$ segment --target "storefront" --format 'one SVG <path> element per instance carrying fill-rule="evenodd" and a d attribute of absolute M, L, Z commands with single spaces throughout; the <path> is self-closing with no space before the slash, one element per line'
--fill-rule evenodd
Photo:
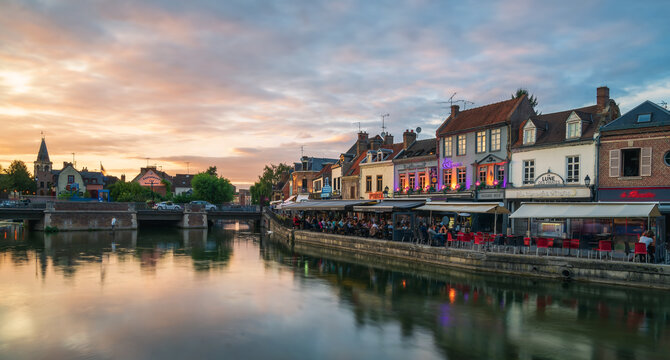
<path fill-rule="evenodd" d="M 502 233 L 502 223 L 501 219 L 502 215 L 510 213 L 508 209 L 501 205 L 503 203 L 467 202 L 430 202 L 414 210 L 428 212 L 432 214 L 449 214 L 449 224 L 452 228 L 458 226 L 460 231 L 467 232 L 476 232 L 478 231 L 492 233 Z"/>

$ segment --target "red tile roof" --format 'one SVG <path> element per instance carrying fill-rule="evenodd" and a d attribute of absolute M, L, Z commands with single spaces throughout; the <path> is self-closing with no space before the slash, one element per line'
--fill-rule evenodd
<path fill-rule="evenodd" d="M 331 169 L 333 164 L 327 164 L 316 174 L 315 179 L 320 177 L 327 173 L 331 172 Z"/>
<path fill-rule="evenodd" d="M 508 122 L 515 110 L 526 97 L 525 95 L 521 97 L 466 110 L 458 112 L 456 116 L 450 115 L 437 130 L 437 136 L 444 135 L 456 132 L 463 132 L 474 129 Z"/>
<path fill-rule="evenodd" d="M 352 176 L 360 174 L 360 166 L 361 162 L 365 159 L 367 155 L 367 151 L 363 152 L 357 157 L 353 161 L 353 163 L 346 176 Z M 404 143 L 397 143 L 392 145 L 382 145 L 381 148 L 385 149 L 389 149 L 393 151 L 391 155 L 386 160 L 392 160 L 402 151 Z"/>

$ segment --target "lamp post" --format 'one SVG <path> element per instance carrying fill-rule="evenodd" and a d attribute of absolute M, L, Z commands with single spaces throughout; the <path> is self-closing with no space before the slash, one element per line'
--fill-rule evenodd
<path fill-rule="evenodd" d="M 591 180 L 588 173 L 584 179 L 584 182 L 587 187 L 589 190 L 589 201 L 592 201 L 593 199 L 593 193 L 591 185 Z"/>
<path fill-rule="evenodd" d="M 383 191 L 383 197 L 386 198 L 388 197 L 389 190 L 388 186 L 386 186 Z"/>

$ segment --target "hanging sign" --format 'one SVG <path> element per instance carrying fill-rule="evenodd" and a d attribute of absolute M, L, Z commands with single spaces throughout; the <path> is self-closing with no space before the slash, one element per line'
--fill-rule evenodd
<path fill-rule="evenodd" d="M 446 158 L 443 162 L 442 165 L 443 169 L 450 169 L 462 166 L 463 164 L 459 162 L 453 162 L 450 158 Z"/>

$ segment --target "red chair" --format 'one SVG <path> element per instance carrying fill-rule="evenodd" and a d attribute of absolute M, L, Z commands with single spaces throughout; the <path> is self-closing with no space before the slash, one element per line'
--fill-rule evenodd
<path fill-rule="evenodd" d="M 611 260 L 612 256 L 612 241 L 608 240 L 603 240 L 599 241 L 599 247 L 595 249 L 599 254 L 599 258 L 602 259 L 602 252 L 609 253 L 610 257 Z"/>
<path fill-rule="evenodd" d="M 451 232 L 447 232 L 447 245 L 452 246 L 453 246 L 454 242 L 456 242 L 456 239 L 453 238 L 451 234 Z"/>
<path fill-rule="evenodd" d="M 480 249 L 486 244 L 486 241 L 483 235 L 475 235 L 474 238 L 474 243 L 473 247 L 474 249 L 474 245 L 478 245 Z"/>
<path fill-rule="evenodd" d="M 580 255 L 580 240 L 578 239 L 571 239 L 571 249 L 576 249 L 577 251 L 577 257 L 581 256 Z"/>
<path fill-rule="evenodd" d="M 639 257 L 637 256 L 640 255 L 644 255 L 645 257 L 645 262 L 648 262 L 648 256 L 647 247 L 645 243 L 635 243 L 634 256 L 634 260 Z"/>
<path fill-rule="evenodd" d="M 549 255 L 549 239 L 545 238 L 538 238 L 536 244 L 536 256 L 539 256 L 539 249 L 542 248 L 547 250 L 547 255 Z"/>
<path fill-rule="evenodd" d="M 524 246 L 528 248 L 528 252 L 530 252 L 530 248 L 532 243 L 532 239 L 529 237 L 525 237 L 524 240 Z"/>
<path fill-rule="evenodd" d="M 573 247 L 573 239 L 564 239 L 562 244 L 563 254 L 565 254 L 564 250 L 567 249 L 568 249 L 568 256 L 570 255 L 570 251 Z"/>

